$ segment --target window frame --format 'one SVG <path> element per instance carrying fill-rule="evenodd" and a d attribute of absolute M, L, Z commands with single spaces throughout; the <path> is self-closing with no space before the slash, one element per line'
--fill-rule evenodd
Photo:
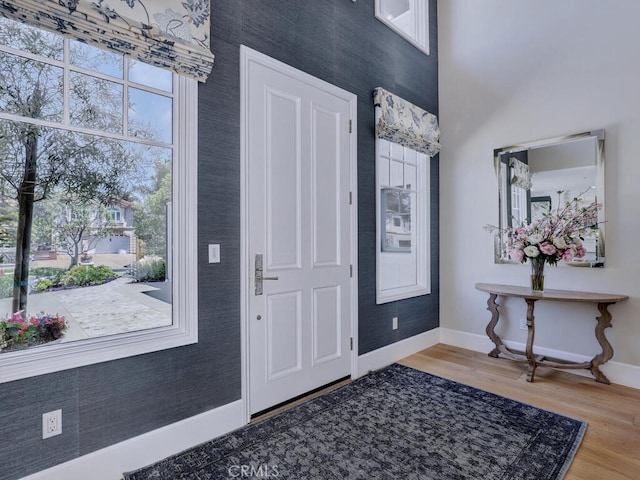
<path fill-rule="evenodd" d="M 122 222 L 123 214 L 122 207 L 110 206 L 109 209 L 110 216 L 110 220 L 114 222 L 114 223 L 118 223 Z"/>
<path fill-rule="evenodd" d="M 0 353 L 0 383 L 12 381 L 94 364 L 177 347 L 198 342 L 197 230 L 197 160 L 198 138 L 198 87 L 197 80 L 173 73 L 173 80 L 173 141 L 171 222 L 172 235 L 168 240 L 173 247 L 167 262 L 172 282 L 172 324 L 168 326 L 82 340 L 31 347 L 24 350 Z M 54 128 L 62 128 L 83 133 L 95 134 L 95 130 L 56 124 Z M 2 113 L 1 117 L 7 120 L 25 122 L 24 118 L 15 115 Z M 50 125 L 37 119 L 28 119 L 34 123 Z M 42 61 L 29 54 L 23 54 L 37 61 Z M 68 83 L 63 94 L 68 95 Z M 126 97 L 122 103 L 126 109 Z"/>
<path fill-rule="evenodd" d="M 409 11 L 414 10 L 414 26 L 416 30 L 415 36 L 407 32 L 384 15 L 384 11 L 382 3 L 385 0 L 375 0 L 375 17 L 426 55 L 430 55 L 429 28 L 429 0 L 408 0 L 409 6 Z"/>
<path fill-rule="evenodd" d="M 408 189 L 382 183 L 381 169 L 383 165 L 383 160 L 392 161 L 391 147 L 396 144 L 376 137 L 375 143 L 376 187 L 376 303 L 380 304 L 425 295 L 431 293 L 430 238 L 430 157 L 407 147 L 396 145 L 396 148 L 403 148 L 403 165 L 416 165 L 416 183 L 415 188 Z M 382 244 L 382 237 L 384 232 L 383 219 L 383 204 L 382 193 L 390 189 L 409 192 L 415 196 L 415 203 L 412 207 L 411 215 L 412 219 L 412 229 L 415 233 L 415 252 L 397 251 L 383 251 Z M 411 267 L 415 269 L 415 283 L 391 288 L 382 288 L 384 276 L 393 274 L 384 271 L 385 259 L 394 257 L 398 259 L 411 261 Z M 389 142 L 389 156 L 383 158 L 382 151 L 382 142 Z M 405 160 L 407 151 L 412 151 L 411 156 L 415 155 L 416 163 Z M 375 107 L 378 116 L 379 107 Z M 389 184 L 393 183 L 389 177 Z"/>

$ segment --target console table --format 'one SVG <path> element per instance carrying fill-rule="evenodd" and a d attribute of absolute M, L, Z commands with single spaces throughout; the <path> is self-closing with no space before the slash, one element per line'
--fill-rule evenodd
<path fill-rule="evenodd" d="M 626 295 L 611 294 L 558 290 L 546 290 L 542 293 L 533 291 L 527 287 L 481 283 L 477 283 L 476 289 L 489 293 L 487 304 L 492 317 L 486 328 L 486 333 L 496 346 L 488 355 L 498 358 L 502 357 L 521 362 L 528 363 L 527 381 L 533 382 L 535 371 L 538 366 L 571 369 L 589 369 L 599 383 L 611 384 L 599 367 L 613 357 L 613 350 L 605 335 L 605 329 L 611 326 L 611 315 L 608 311 L 608 306 L 617 302 L 629 299 Z M 601 315 L 596 318 L 595 336 L 602 349 L 601 353 L 597 355 L 589 362 L 574 362 L 542 356 L 536 356 L 533 351 L 535 327 L 534 318 L 534 306 L 536 301 L 551 301 L 595 303 Z M 511 349 L 504 344 L 494 330 L 499 318 L 498 305 L 496 301 L 497 296 L 523 298 L 527 305 L 527 314 L 526 321 L 528 334 L 525 353 Z"/>

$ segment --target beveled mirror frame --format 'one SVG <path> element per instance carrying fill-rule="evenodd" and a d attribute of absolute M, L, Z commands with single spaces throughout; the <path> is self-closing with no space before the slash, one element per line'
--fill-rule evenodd
<path fill-rule="evenodd" d="M 605 133 L 603 129 L 518 144 L 494 149 L 494 168 L 498 180 L 499 226 L 494 238 L 494 257 L 495 263 L 504 264 L 515 264 L 520 263 L 509 258 L 506 247 L 505 235 L 503 232 L 507 225 L 505 225 L 507 198 L 507 183 L 504 170 L 501 166 L 503 155 L 564 144 L 582 139 L 591 138 L 595 140 L 596 194 L 597 201 L 601 206 L 598 211 L 598 228 L 596 237 L 595 256 L 595 261 L 568 262 L 570 263 L 559 262 L 557 265 L 599 267 L 604 267 L 605 260 Z M 527 200 L 531 201 L 530 193 Z"/>

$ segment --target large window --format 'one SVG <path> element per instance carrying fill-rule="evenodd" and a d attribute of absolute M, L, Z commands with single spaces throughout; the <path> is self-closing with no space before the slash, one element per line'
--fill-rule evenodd
<path fill-rule="evenodd" d="M 0 382 L 189 343 L 197 340 L 195 258 L 197 81 L 80 42 L 0 17 L 0 320 Z M 47 319 L 63 317 L 67 328 L 63 336 L 43 334 L 42 326 Z M 56 363 L 41 361 L 55 356 Z M 174 225 L 172 219 L 180 219 L 180 226 Z"/>

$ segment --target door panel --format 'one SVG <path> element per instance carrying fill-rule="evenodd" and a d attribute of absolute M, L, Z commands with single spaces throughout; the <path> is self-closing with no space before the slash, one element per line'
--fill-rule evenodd
<path fill-rule="evenodd" d="M 267 249 L 269 253 L 266 257 L 268 269 L 300 268 L 301 214 L 300 182 L 301 166 L 300 137 L 301 126 L 300 97 L 283 93 L 270 88 L 267 92 L 266 133 L 266 167 Z"/>
<path fill-rule="evenodd" d="M 301 362 L 302 351 L 301 338 L 301 291 L 270 295 L 267 296 L 267 349 L 268 371 L 268 382 L 283 376 L 300 371 L 302 367 Z"/>
<path fill-rule="evenodd" d="M 256 295 L 251 284 L 248 312 L 249 358 L 249 398 L 252 414 L 350 374 L 351 280 L 350 276 L 351 214 L 349 200 L 351 157 L 351 138 L 349 126 L 353 96 L 317 80 L 311 82 L 286 67 L 281 71 L 271 63 L 267 65 L 254 61 L 246 67 L 246 144 L 248 187 L 249 252 L 252 258 L 246 260 L 253 266 L 255 254 L 263 254 L 263 295 Z"/>
<path fill-rule="evenodd" d="M 333 112 L 328 111 L 314 104 L 312 120 L 312 170 L 313 232 L 314 266 L 339 266 L 341 261 L 340 254 L 340 224 L 334 220 L 340 217 L 340 206 L 344 204 L 345 200 L 342 196 L 341 186 L 340 151 L 340 116 Z M 317 132 L 323 132 L 322 137 L 318 138 Z"/>
<path fill-rule="evenodd" d="M 342 353 L 341 330 L 340 326 L 342 321 L 341 302 L 341 287 L 339 285 L 327 287 L 317 288 L 313 290 L 313 359 L 314 365 L 340 358 Z"/>

